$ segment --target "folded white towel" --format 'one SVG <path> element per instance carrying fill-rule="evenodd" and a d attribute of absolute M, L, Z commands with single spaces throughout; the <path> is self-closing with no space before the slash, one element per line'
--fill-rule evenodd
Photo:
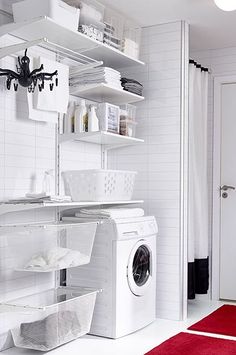
<path fill-rule="evenodd" d="M 69 99 L 69 66 L 41 57 L 35 60 L 38 64 L 34 66 L 40 67 L 43 63 L 44 68 L 44 72 L 53 73 L 56 69 L 58 72 L 58 82 L 59 80 L 58 86 L 54 85 L 53 91 L 50 91 L 50 87 L 49 85 L 50 81 L 45 81 L 45 88 L 40 92 L 37 87 L 34 97 L 34 108 L 40 110 L 47 111 L 51 111 L 61 113 L 66 113 L 68 105 Z"/>
<path fill-rule="evenodd" d="M 83 217 L 87 216 L 91 218 L 92 215 L 93 219 L 96 216 L 100 218 L 109 218 L 114 219 L 125 218 L 140 217 L 144 216 L 144 210 L 140 208 L 110 208 L 106 209 L 81 209 L 80 212 L 76 213 L 75 216 L 78 217 Z"/>

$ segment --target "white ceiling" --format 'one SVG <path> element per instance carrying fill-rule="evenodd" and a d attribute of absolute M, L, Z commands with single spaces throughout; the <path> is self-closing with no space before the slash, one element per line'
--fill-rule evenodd
<path fill-rule="evenodd" d="M 230 12 L 225 12 L 217 8 L 213 0 L 121 0 L 117 1 L 113 0 L 101 0 L 101 2 L 118 10 L 136 21 L 143 26 L 148 26 L 178 20 L 186 20 L 190 25 L 190 44 L 191 48 L 197 50 L 229 47 L 236 46 L 236 11 Z"/>

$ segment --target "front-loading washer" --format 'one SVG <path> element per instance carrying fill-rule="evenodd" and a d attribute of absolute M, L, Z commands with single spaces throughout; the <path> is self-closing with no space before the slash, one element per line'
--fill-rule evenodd
<path fill-rule="evenodd" d="M 138 330 L 146 326 L 155 320 L 156 310 L 156 237 L 158 230 L 155 217 L 137 217 L 132 218 L 101 221 L 98 226 L 90 264 L 76 268 L 67 269 L 67 283 L 76 286 L 87 286 L 104 290 L 98 294 L 94 312 L 90 334 L 112 338 L 118 338 Z"/>

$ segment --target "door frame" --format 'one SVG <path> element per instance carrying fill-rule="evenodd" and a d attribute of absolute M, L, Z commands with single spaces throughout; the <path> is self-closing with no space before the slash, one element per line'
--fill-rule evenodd
<path fill-rule="evenodd" d="M 214 98 L 213 121 L 213 182 L 212 189 L 213 187 L 212 226 L 212 300 L 219 300 L 220 296 L 220 242 L 221 220 L 221 197 L 219 188 L 221 184 L 221 114 L 222 110 L 221 103 L 222 85 L 226 84 L 235 83 L 236 85 L 236 75 L 226 75 L 222 76 L 218 76 L 214 78 Z"/>

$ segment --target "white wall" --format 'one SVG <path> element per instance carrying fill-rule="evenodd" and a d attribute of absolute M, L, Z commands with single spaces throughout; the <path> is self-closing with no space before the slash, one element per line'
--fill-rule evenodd
<path fill-rule="evenodd" d="M 176 22 L 167 24 L 145 28 L 142 35 L 141 58 L 146 62 L 146 66 L 128 69 L 123 73 L 140 81 L 144 86 L 145 101 L 137 103 L 137 117 L 138 123 L 136 136 L 146 140 L 143 145 L 126 148 L 113 152 L 110 157 L 110 166 L 114 168 L 138 171 L 135 193 L 134 199 L 144 199 L 146 214 L 156 216 L 159 227 L 159 232 L 157 242 L 157 316 L 161 318 L 178 319 L 182 318 L 182 297 L 181 232 L 181 174 L 182 124 L 181 120 L 182 98 L 182 50 L 187 44 L 187 38 L 183 39 L 182 22 Z"/>

